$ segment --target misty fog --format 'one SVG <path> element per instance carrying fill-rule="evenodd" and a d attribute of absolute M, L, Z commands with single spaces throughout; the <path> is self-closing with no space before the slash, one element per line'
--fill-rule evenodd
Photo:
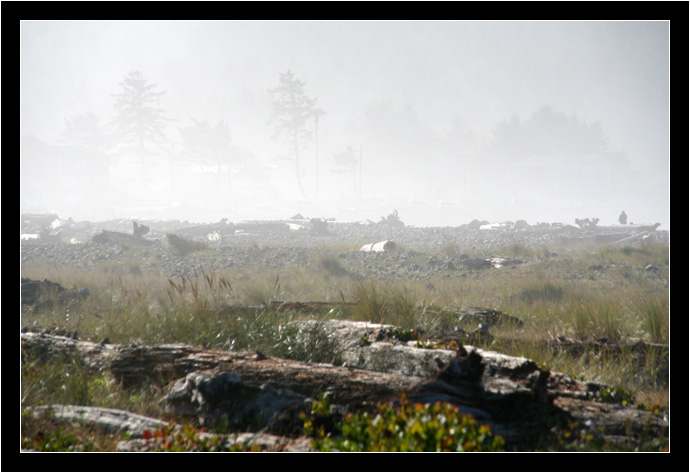
<path fill-rule="evenodd" d="M 598 217 L 602 224 L 616 224 L 623 209 L 631 222 L 670 225 L 669 23 L 665 21 L 568 22 L 354 21 L 23 21 L 20 26 L 20 213 L 56 213 L 62 218 L 99 221 L 114 218 L 166 218 L 196 222 L 286 219 L 294 215 L 355 221 L 376 220 L 396 210 L 405 224 L 421 226 L 455 226 L 474 220 L 573 223 L 575 218 Z"/>

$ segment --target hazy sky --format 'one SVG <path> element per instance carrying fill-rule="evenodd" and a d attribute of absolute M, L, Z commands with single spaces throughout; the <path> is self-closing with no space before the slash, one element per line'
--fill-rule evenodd
<path fill-rule="evenodd" d="M 515 114 L 524 120 L 543 105 L 602 125 L 611 151 L 624 150 L 634 168 L 646 172 L 652 180 L 668 184 L 669 167 L 669 23 L 664 21 L 612 22 L 395 22 L 252 22 L 49 21 L 20 23 L 20 131 L 53 144 L 69 118 L 89 110 L 108 120 L 113 115 L 113 95 L 126 74 L 136 69 L 166 93 L 161 105 L 170 116 L 187 125 L 190 119 L 228 122 L 235 143 L 245 146 L 267 161 L 281 152 L 278 143 L 269 140 L 272 130 L 267 124 L 271 100 L 266 90 L 277 85 L 279 73 L 289 69 L 306 82 L 307 95 L 318 98 L 318 105 L 328 113 L 319 124 L 319 148 L 325 160 L 349 144 L 360 145 L 357 134 L 366 108 L 376 101 L 388 103 L 395 108 L 412 107 L 434 134 L 443 135 L 455 119 L 487 141 L 495 124 Z"/>

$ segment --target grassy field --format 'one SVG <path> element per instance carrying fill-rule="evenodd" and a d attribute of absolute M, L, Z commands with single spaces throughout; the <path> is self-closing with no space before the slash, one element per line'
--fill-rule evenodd
<path fill-rule="evenodd" d="M 624 348 L 638 340 L 656 344 L 669 344 L 669 247 L 642 242 L 633 248 L 587 244 L 533 248 L 517 245 L 491 252 L 522 259 L 524 263 L 510 267 L 463 272 L 453 271 L 430 278 L 385 280 L 366 276 L 362 263 L 337 257 L 347 245 L 322 246 L 308 250 L 308 264 L 272 271 L 259 266 L 232 270 L 213 270 L 213 249 L 198 251 L 195 256 L 208 259 L 208 265 L 193 277 L 170 279 L 153 270 L 141 270 L 135 249 L 130 249 L 122 263 L 104 262 L 87 273 L 70 266 L 42 261 L 22 265 L 22 277 L 58 282 L 65 287 L 89 288 L 90 294 L 85 300 L 65 302 L 50 297 L 40 308 L 22 310 L 21 325 L 76 331 L 81 339 L 99 342 L 105 338 L 114 344 L 139 344 L 184 343 L 228 350 L 259 350 L 271 356 L 337 363 L 335 350 L 325 334 L 316 333 L 298 342 L 285 323 L 303 318 L 367 320 L 430 333 L 459 325 L 456 314 L 443 308 L 484 307 L 496 309 L 522 320 L 525 327 L 492 327 L 493 341 L 484 347 L 512 355 L 528 357 L 545 367 L 591 381 L 598 381 L 634 393 L 635 402 L 668 410 L 669 390 L 668 359 L 651 350 L 641 361 Z M 160 388 L 154 386 L 135 392 L 123 392 L 103 374 L 90 373 L 72 359 L 49 367 L 37 359 L 22 363 L 22 405 L 58 403 L 116 407 L 147 415 L 161 416 L 157 403 Z M 573 352 L 552 349 L 557 336 L 587 344 L 604 338 L 623 347 L 618 353 Z M 272 310 L 264 305 L 271 301 L 323 301 L 347 303 L 309 315 Z M 433 256 L 454 256 L 458 249 L 449 244 L 434 253 L 429 250 L 398 249 L 421 261 Z M 31 431 L 37 426 L 28 424 L 22 430 Z"/>

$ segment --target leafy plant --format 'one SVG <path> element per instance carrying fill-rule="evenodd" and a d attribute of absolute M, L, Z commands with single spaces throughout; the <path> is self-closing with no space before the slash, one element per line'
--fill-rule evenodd
<path fill-rule="evenodd" d="M 480 425 L 470 416 L 461 414 L 457 407 L 447 403 L 438 402 L 434 404 L 411 403 L 405 396 L 397 406 L 391 403 L 378 405 L 376 413 L 347 413 L 329 432 L 323 419 L 327 419 L 332 410 L 327 402 L 315 402 L 310 416 L 302 415 L 305 422 L 305 432 L 315 438 L 312 444 L 315 449 L 322 451 L 366 452 L 370 451 L 385 452 L 423 452 L 444 451 L 471 452 L 502 451 L 505 441 L 499 436 L 492 435 L 490 427 L 486 425 Z"/>
<path fill-rule="evenodd" d="M 623 386 L 617 386 L 615 387 L 607 386 L 602 388 L 590 395 L 590 399 L 596 402 L 615 404 L 619 404 L 623 406 L 634 405 L 635 401 L 635 394 Z"/>
<path fill-rule="evenodd" d="M 391 335 L 398 340 L 402 342 L 405 342 L 413 340 L 417 340 L 419 336 L 416 330 L 412 329 L 405 329 L 396 327 L 390 330 Z"/>

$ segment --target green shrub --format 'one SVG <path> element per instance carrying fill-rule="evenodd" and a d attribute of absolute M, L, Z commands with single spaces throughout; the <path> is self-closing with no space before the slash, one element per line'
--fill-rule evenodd
<path fill-rule="evenodd" d="M 480 425 L 470 416 L 461 414 L 458 408 L 450 404 L 438 402 L 434 404 L 411 403 L 404 396 L 399 406 L 389 404 L 379 404 L 376 413 L 345 414 L 330 433 L 326 428 L 328 424 L 324 421 L 332 411 L 327 400 L 315 401 L 311 416 L 303 415 L 307 435 L 314 436 L 313 447 L 320 451 L 369 452 L 433 452 L 442 451 L 473 452 L 502 451 L 505 441 L 499 436 L 493 436 L 488 425 Z"/>

